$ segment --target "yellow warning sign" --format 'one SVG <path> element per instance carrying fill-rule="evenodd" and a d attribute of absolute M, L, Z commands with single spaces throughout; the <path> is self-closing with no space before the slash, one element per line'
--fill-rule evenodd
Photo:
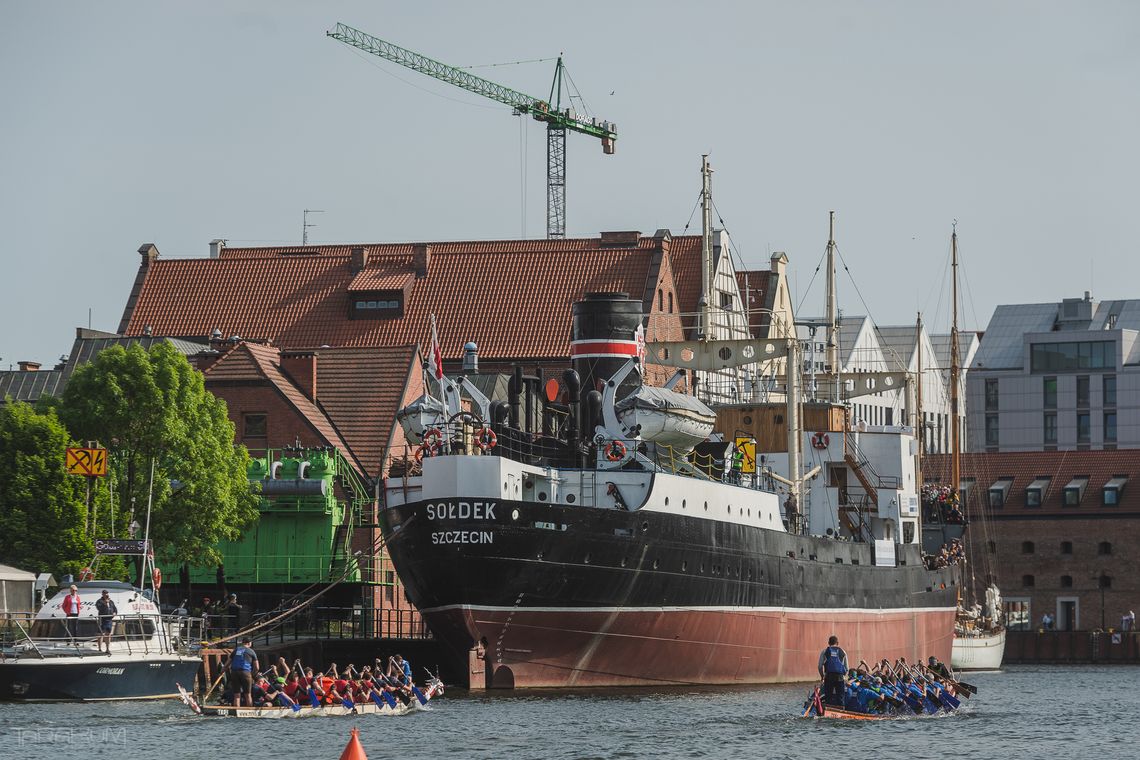
<path fill-rule="evenodd" d="M 757 443 L 755 438 L 747 437 L 737 437 L 735 440 L 736 451 L 740 454 L 740 472 L 745 473 L 755 473 L 756 469 Z"/>
<path fill-rule="evenodd" d="M 107 450 L 100 448 L 66 448 L 66 469 L 69 474 L 87 476 L 106 476 Z"/>

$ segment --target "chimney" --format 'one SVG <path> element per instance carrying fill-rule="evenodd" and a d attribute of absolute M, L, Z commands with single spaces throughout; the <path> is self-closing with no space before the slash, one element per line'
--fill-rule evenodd
<path fill-rule="evenodd" d="M 614 248 L 637 247 L 641 236 L 640 231 L 611 231 L 611 232 L 601 232 L 600 248 Z"/>
<path fill-rule="evenodd" d="M 154 261 L 159 257 L 159 252 L 156 246 L 152 243 L 144 243 L 138 250 L 144 265 L 148 265 Z"/>
<path fill-rule="evenodd" d="M 201 351 L 193 356 L 194 365 L 199 371 L 203 372 L 215 364 L 222 357 L 222 352 L 215 348 L 209 348 Z"/>
<path fill-rule="evenodd" d="M 317 353 L 313 351 L 289 351 L 282 353 L 280 362 L 282 370 L 290 377 L 310 400 L 315 401 L 317 390 Z"/>
<path fill-rule="evenodd" d="M 428 244 L 418 244 L 414 246 L 413 261 L 416 279 L 427 278 L 431 257 L 431 246 Z"/>
<path fill-rule="evenodd" d="M 18 365 L 20 372 L 34 372 L 39 370 L 41 366 L 41 363 L 33 361 L 19 361 Z"/>
<path fill-rule="evenodd" d="M 211 259 L 216 259 L 220 258 L 222 252 L 225 248 L 226 241 L 223 239 L 213 239 L 209 245 Z"/>
<path fill-rule="evenodd" d="M 351 272 L 359 272 L 366 268 L 369 259 L 368 252 L 364 247 L 354 247 L 351 251 Z"/>

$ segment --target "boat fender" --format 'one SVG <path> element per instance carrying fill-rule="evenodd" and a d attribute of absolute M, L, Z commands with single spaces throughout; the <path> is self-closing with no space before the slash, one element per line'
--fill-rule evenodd
<path fill-rule="evenodd" d="M 477 442 L 480 449 L 485 452 L 494 448 L 497 444 L 497 435 L 490 427 L 485 427 L 480 430 L 477 438 Z"/>
<path fill-rule="evenodd" d="M 818 432 L 812 436 L 812 446 L 817 449 L 824 449 L 828 448 L 830 442 L 828 433 Z"/>
<path fill-rule="evenodd" d="M 605 445 L 604 450 L 604 456 L 608 461 L 615 462 L 622 460 L 627 455 L 627 449 L 624 443 L 619 440 L 613 440 Z"/>
<path fill-rule="evenodd" d="M 162 576 L 160 568 L 155 567 L 152 571 L 152 583 L 155 590 L 159 590 L 162 585 Z"/>

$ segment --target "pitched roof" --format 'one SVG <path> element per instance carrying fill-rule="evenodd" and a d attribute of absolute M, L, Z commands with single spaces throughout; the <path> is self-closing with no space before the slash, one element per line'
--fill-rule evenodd
<path fill-rule="evenodd" d="M 441 349 L 446 359 L 458 359 L 466 341 L 477 341 L 482 357 L 524 358 L 561 357 L 568 354 L 572 303 L 591 291 L 622 291 L 640 299 L 657 287 L 652 260 L 661 251 L 663 239 L 641 237 L 636 244 L 615 248 L 600 238 L 579 239 L 430 243 L 428 274 L 408 282 L 403 317 L 350 318 L 351 289 L 363 282 L 389 282 L 395 271 L 406 271 L 419 243 L 367 244 L 368 262 L 361 272 L 353 272 L 350 252 L 361 245 L 224 249 L 219 258 L 145 260 L 137 297 L 129 302 L 124 317 L 124 334 L 137 335 L 148 325 L 157 336 L 204 337 L 219 329 L 226 336 L 269 341 L 280 347 L 427 345 L 430 314 L 437 313 Z M 684 293 L 700 291 L 699 279 L 691 286 L 685 271 L 699 271 L 699 237 L 681 237 L 669 242 L 676 289 L 682 309 L 688 308 Z"/>
<path fill-rule="evenodd" d="M 1105 516 L 1140 512 L 1140 449 L 1112 451 L 1077 451 L 970 453 L 962 455 L 961 473 L 963 479 L 973 478 L 980 498 L 984 499 L 990 487 L 1000 480 L 1012 478 L 1004 507 L 992 511 L 997 519 L 1032 519 L 1038 515 Z M 941 454 L 923 458 L 926 481 L 950 482 L 950 455 Z M 1065 507 L 1062 500 L 1065 486 L 1076 477 L 1088 477 L 1088 484 L 1078 507 Z M 1117 506 L 1105 506 L 1102 501 L 1102 491 L 1107 483 L 1117 477 L 1128 478 Z M 1040 507 L 1027 507 L 1025 490 L 1033 481 L 1044 477 L 1049 480 Z"/>

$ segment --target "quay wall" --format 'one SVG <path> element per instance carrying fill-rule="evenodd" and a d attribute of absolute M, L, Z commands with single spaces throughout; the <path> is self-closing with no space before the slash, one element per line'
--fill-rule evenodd
<path fill-rule="evenodd" d="M 1038 631 L 1008 631 L 1004 664 L 1140 664 L 1140 632 L 1092 631 Z"/>

